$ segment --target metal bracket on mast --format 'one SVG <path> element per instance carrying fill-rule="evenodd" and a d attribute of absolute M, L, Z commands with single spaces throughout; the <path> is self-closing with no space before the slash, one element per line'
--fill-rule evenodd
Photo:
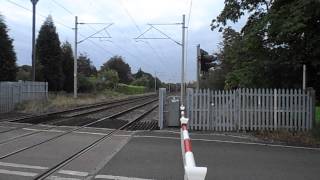
<path fill-rule="evenodd" d="M 155 26 L 166 25 L 181 25 L 181 23 L 174 23 L 170 24 L 146 24 L 150 26 L 147 30 L 138 36 L 139 37 L 134 38 L 136 41 L 146 39 L 144 40 L 149 39 L 157 40 L 164 39 L 168 39 L 181 46 L 182 46 L 182 43 L 179 42 L 175 40 Z M 144 37 L 144 35 L 148 32 L 152 30 L 155 30 L 160 33 L 160 34 L 164 36 L 165 37 Z"/>
<path fill-rule="evenodd" d="M 108 39 L 112 38 L 110 34 L 107 30 L 109 27 L 113 25 L 113 23 L 109 23 L 106 27 L 104 27 L 96 32 L 85 38 L 77 42 L 79 44 L 86 40 L 90 38 L 93 38 L 98 39 L 102 41 L 104 39 Z M 104 31 L 107 35 L 108 36 L 94 36 L 102 32 Z M 88 24 L 86 23 L 78 23 L 81 24 Z"/>

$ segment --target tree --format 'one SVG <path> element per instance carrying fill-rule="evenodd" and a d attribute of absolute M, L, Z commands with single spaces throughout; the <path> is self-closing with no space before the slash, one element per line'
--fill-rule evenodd
<path fill-rule="evenodd" d="M 78 58 L 78 73 L 84 76 L 88 77 L 92 76 L 96 76 L 97 75 L 97 71 L 95 67 L 92 63 L 92 62 L 89 57 L 85 54 L 80 54 L 80 56 Z"/>
<path fill-rule="evenodd" d="M 117 85 L 119 81 L 119 77 L 117 72 L 114 70 L 110 69 L 104 70 L 106 69 L 102 70 L 98 73 L 98 78 L 99 80 L 97 86 L 99 86 L 103 87 L 102 83 L 106 85 L 106 87 L 115 88 Z M 105 88 L 101 88 L 97 87 L 98 90 L 102 90 Z"/>
<path fill-rule="evenodd" d="M 71 45 L 67 40 L 66 42 L 62 44 L 61 48 L 62 52 L 62 66 L 64 77 L 65 77 L 64 81 L 63 90 L 65 90 L 67 92 L 72 92 L 73 90 L 73 85 L 74 79 L 73 75 L 74 71 L 74 58 L 72 49 Z"/>
<path fill-rule="evenodd" d="M 0 81 L 15 81 L 16 79 L 17 68 L 16 61 L 16 54 L 14 50 L 13 44 L 13 40 L 9 37 L 8 33 L 8 29 L 6 25 L 2 16 L 0 14 Z"/>
<path fill-rule="evenodd" d="M 54 91 L 58 91 L 63 89 L 64 76 L 62 66 L 62 56 L 59 37 L 56 31 L 56 28 L 54 24 L 51 16 L 49 15 L 41 27 L 39 33 L 36 44 L 36 59 L 37 63 L 36 70 L 37 68 L 36 80 L 43 81 L 47 81 L 49 86 L 49 90 Z"/>
<path fill-rule="evenodd" d="M 143 86 L 149 88 L 150 88 L 150 80 L 148 76 L 144 75 L 136 79 L 132 82 L 131 83 L 132 85 L 139 86 Z"/>
<path fill-rule="evenodd" d="M 155 76 L 154 78 L 150 73 L 144 72 L 140 67 L 138 71 L 135 75 L 134 73 L 133 76 L 135 79 L 131 84 L 136 85 L 144 86 L 148 89 L 151 90 L 149 89 L 154 89 L 154 84 L 155 78 L 154 80 Z M 159 88 L 162 83 L 157 77 L 157 87 Z"/>
<path fill-rule="evenodd" d="M 128 83 L 132 81 L 133 79 L 131 74 L 131 70 L 130 66 L 126 63 L 124 61 L 122 57 L 120 56 L 115 56 L 111 58 L 105 63 L 103 65 L 101 68 L 101 70 L 107 69 L 111 69 L 116 71 L 118 73 L 120 81 L 120 83 Z"/>
<path fill-rule="evenodd" d="M 32 72 L 32 67 L 28 65 L 24 65 L 19 67 L 18 66 L 17 78 L 16 78 L 17 80 L 30 81 L 32 80 L 31 76 Z"/>
<path fill-rule="evenodd" d="M 229 64 L 230 70 L 227 74 L 225 83 L 227 88 L 242 87 L 261 87 L 284 88 L 301 88 L 302 80 L 302 65 L 307 64 L 307 86 L 315 87 L 316 91 L 320 91 L 320 52 L 319 48 L 320 42 L 320 35 L 319 31 L 320 27 L 320 2 L 316 0 L 245 0 L 241 1 L 235 0 L 226 0 L 224 8 L 217 18 L 213 20 L 211 26 L 213 30 L 217 28 L 224 33 L 223 50 L 221 53 L 225 63 Z M 245 14 L 250 15 L 245 25 L 239 33 L 232 33 L 228 25 L 228 21 L 236 22 Z M 225 37 L 226 34 L 231 35 Z"/>

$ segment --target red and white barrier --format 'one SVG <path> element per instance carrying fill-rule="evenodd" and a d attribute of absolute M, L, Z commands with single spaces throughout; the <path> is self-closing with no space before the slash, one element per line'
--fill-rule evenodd
<path fill-rule="evenodd" d="M 189 119 L 184 116 L 185 108 L 186 107 L 182 106 L 180 108 L 181 112 L 181 116 L 180 120 L 181 124 L 181 146 L 183 159 L 185 172 L 184 180 L 204 180 L 207 172 L 207 168 L 205 167 L 197 167 L 195 163 L 194 156 L 192 152 L 191 139 L 190 139 L 187 127 L 188 121 Z"/>

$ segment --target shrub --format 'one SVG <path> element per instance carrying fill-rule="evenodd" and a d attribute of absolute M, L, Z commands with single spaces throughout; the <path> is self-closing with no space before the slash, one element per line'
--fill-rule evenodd
<path fill-rule="evenodd" d="M 78 79 L 78 92 L 84 93 L 85 92 L 93 92 L 95 89 L 95 84 L 93 80 L 89 78 L 82 75 L 80 75 Z"/>
<path fill-rule="evenodd" d="M 109 69 L 105 69 L 107 70 L 101 70 L 98 74 L 97 89 L 99 90 L 103 90 L 107 88 L 115 88 L 118 82 L 119 82 L 119 78 L 118 74 L 115 70 Z"/>
<path fill-rule="evenodd" d="M 143 86 L 137 86 L 122 84 L 118 84 L 117 88 L 117 92 L 119 92 L 125 94 L 141 94 L 145 92 L 145 87 Z"/>

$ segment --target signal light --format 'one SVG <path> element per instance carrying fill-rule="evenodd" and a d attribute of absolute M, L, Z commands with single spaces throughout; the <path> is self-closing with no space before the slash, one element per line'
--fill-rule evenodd
<path fill-rule="evenodd" d="M 206 73 L 208 72 L 210 68 L 215 67 L 217 64 L 213 62 L 218 59 L 215 56 L 207 54 L 209 53 L 207 52 L 202 49 L 200 49 L 200 62 L 201 68 L 200 66 L 201 71 Z"/>

